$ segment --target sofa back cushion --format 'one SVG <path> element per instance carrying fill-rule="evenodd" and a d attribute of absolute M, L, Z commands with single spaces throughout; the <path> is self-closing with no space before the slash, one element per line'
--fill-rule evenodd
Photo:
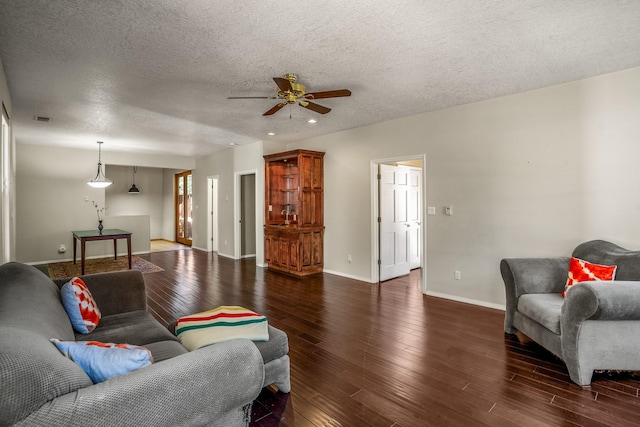
<path fill-rule="evenodd" d="M 26 330 L 41 334 L 45 338 L 57 338 L 63 340 L 74 340 L 74 334 L 70 321 L 62 305 L 58 287 L 43 273 L 36 268 L 25 264 L 12 262 L 0 265 L 0 325 Z"/>
<path fill-rule="evenodd" d="M 617 266 L 615 276 L 615 280 L 622 281 L 640 281 L 640 251 L 636 251 L 628 250 L 609 242 L 601 240 L 593 240 L 578 245 L 574 250 L 572 256 L 595 264 L 613 266 Z"/>
<path fill-rule="evenodd" d="M 0 326 L 0 425 L 12 425 L 30 414 L 52 399 L 93 384 L 84 371 L 75 363 L 64 356 L 49 340 L 38 333 L 9 327 Z"/>

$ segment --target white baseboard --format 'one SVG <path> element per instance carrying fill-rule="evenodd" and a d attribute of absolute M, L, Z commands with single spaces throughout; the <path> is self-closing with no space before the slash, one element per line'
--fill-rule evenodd
<path fill-rule="evenodd" d="M 322 273 L 326 273 L 335 275 L 347 278 L 365 282 L 370 284 L 373 283 L 369 278 L 360 277 L 360 276 L 351 275 L 340 272 L 324 269 Z"/>
<path fill-rule="evenodd" d="M 498 310 L 505 311 L 506 309 L 505 305 L 497 304 L 484 301 L 466 298 L 448 294 L 442 293 L 437 292 L 427 291 L 426 295 L 441 298 L 455 301 L 484 307 Z"/>
<path fill-rule="evenodd" d="M 221 253 L 223 252 L 218 252 L 218 256 L 221 256 L 227 258 L 234 259 L 234 260 L 236 259 L 233 255 L 229 254 Z"/>
<path fill-rule="evenodd" d="M 73 258 L 67 258 L 63 259 L 58 259 L 41 261 L 31 262 L 24 262 L 24 264 L 31 265 L 36 265 L 53 263 L 68 262 L 73 262 Z M 91 259 L 106 258 L 112 257 L 114 255 L 98 255 L 96 256 L 85 257 L 85 260 Z M 137 252 L 132 252 L 132 256 L 133 255 L 149 254 L 149 251 L 139 251 Z M 126 257 L 128 253 L 118 253 L 117 257 Z M 77 263 L 81 262 L 79 254 L 76 259 Z"/>

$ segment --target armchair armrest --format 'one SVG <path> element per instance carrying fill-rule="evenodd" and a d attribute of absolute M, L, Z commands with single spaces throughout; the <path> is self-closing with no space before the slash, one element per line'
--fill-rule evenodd
<path fill-rule="evenodd" d="M 573 380 L 581 386 L 590 383 L 591 373 L 586 360 L 590 359 L 587 354 L 580 354 L 581 348 L 579 340 L 583 340 L 583 352 L 592 350 L 593 342 L 589 343 L 589 339 L 580 337 L 581 330 L 587 321 L 640 321 L 640 283 L 636 281 L 597 281 L 593 282 L 583 282 L 573 285 L 566 295 L 561 314 L 561 336 L 563 357 Z M 636 326 L 640 334 L 640 322 Z M 613 328 L 616 322 L 610 322 Z M 637 336 L 636 331 L 632 335 Z M 629 342 L 638 342 L 633 340 Z"/>
<path fill-rule="evenodd" d="M 137 270 L 126 270 L 122 271 L 102 273 L 78 276 L 84 281 L 96 302 L 103 316 L 147 309 L 147 301 L 145 284 L 143 276 L 141 272 Z M 58 279 L 53 281 L 61 288 L 68 279 Z"/>
<path fill-rule="evenodd" d="M 521 258 L 503 259 L 500 264 L 500 270 L 505 285 L 506 305 L 504 330 L 508 333 L 516 333 L 513 324 L 513 317 L 517 309 L 518 298 L 523 294 L 534 293 L 561 293 L 566 283 L 569 265 L 569 258 L 554 257 L 556 258 Z"/>
<path fill-rule="evenodd" d="M 567 294 L 562 309 L 562 335 L 586 320 L 640 320 L 640 281 L 597 281 L 595 282 L 582 282 L 574 285 Z"/>
<path fill-rule="evenodd" d="M 238 425 L 247 414 L 242 414 L 238 417 L 237 410 L 250 403 L 259 395 L 264 379 L 264 370 L 262 358 L 256 346 L 249 340 L 237 339 L 205 347 L 158 363 L 57 398 L 47 403 L 23 421 L 27 425 L 48 425 L 54 420 L 57 425 L 74 426 L 93 425 L 97 419 L 103 425 L 131 426 L 150 425 L 158 426 L 199 425 L 217 426 Z"/>

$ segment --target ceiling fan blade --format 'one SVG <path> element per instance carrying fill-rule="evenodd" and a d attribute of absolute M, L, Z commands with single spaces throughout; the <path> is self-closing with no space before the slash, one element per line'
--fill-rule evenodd
<path fill-rule="evenodd" d="M 321 114 L 325 114 L 331 111 L 331 109 L 318 104 L 316 104 L 312 102 L 300 102 L 299 105 L 303 107 L 311 110 Z"/>
<path fill-rule="evenodd" d="M 287 102 L 283 102 L 278 104 L 263 114 L 263 116 L 267 116 L 272 115 L 278 111 L 282 108 L 287 105 Z"/>
<path fill-rule="evenodd" d="M 274 77 L 273 79 L 281 91 L 286 92 L 292 92 L 293 90 L 292 86 L 290 81 L 284 78 L 278 77 Z"/>
<path fill-rule="evenodd" d="M 346 97 L 351 95 L 351 91 L 346 89 L 341 89 L 339 90 L 335 90 L 318 92 L 308 93 L 303 96 L 307 99 L 318 99 L 329 98 L 342 97 Z"/>
<path fill-rule="evenodd" d="M 277 99 L 277 97 L 268 97 L 264 96 L 260 97 L 257 96 L 253 97 L 227 97 L 227 99 Z"/>

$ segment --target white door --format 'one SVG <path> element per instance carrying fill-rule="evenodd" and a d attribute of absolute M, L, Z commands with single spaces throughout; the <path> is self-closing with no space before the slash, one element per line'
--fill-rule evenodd
<path fill-rule="evenodd" d="M 409 171 L 408 208 L 409 240 L 409 257 L 410 269 L 421 268 L 421 225 L 420 221 L 421 217 L 421 192 L 422 170 L 418 168 L 411 168 Z"/>
<path fill-rule="evenodd" d="M 383 281 L 396 277 L 409 274 L 410 270 L 409 256 L 410 252 L 410 230 L 411 226 L 409 222 L 409 168 L 379 164 L 380 214 L 380 280 Z"/>

